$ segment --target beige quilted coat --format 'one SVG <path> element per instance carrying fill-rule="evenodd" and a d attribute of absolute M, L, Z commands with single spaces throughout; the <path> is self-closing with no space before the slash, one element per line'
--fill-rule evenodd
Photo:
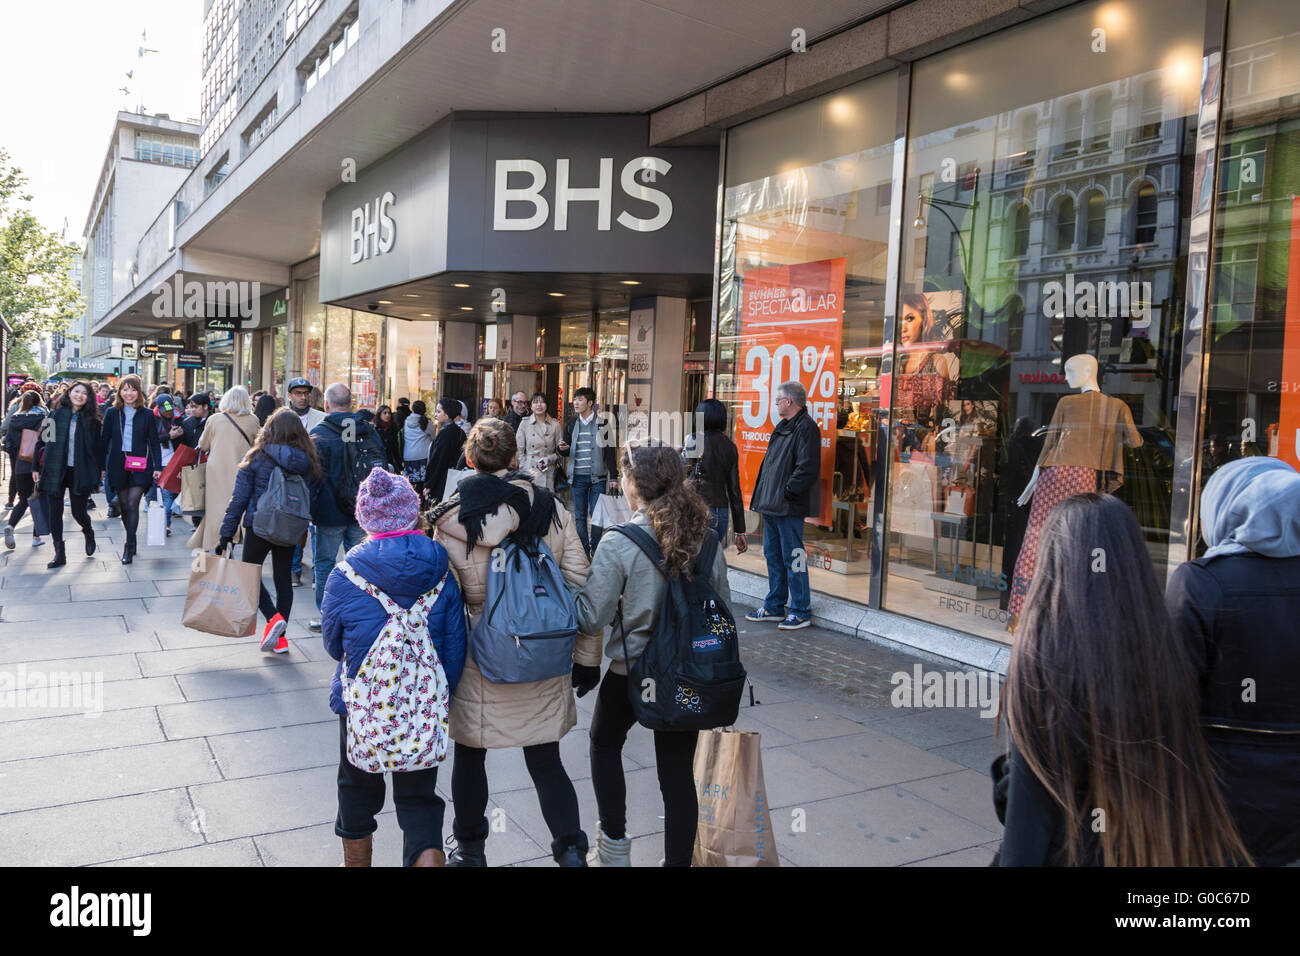
<path fill-rule="evenodd" d="M 493 749 L 549 743 L 561 739 L 576 723 L 576 706 L 570 675 L 525 684 L 498 684 L 487 681 L 478 670 L 470 653 L 450 705 L 449 732 L 454 741 L 471 747 Z M 473 627 L 483 611 L 491 553 L 517 526 L 515 512 L 503 506 L 484 522 L 482 536 L 471 553 L 466 555 L 466 537 L 457 506 L 436 519 L 433 537 L 446 548 Z M 562 524 L 544 537 L 565 579 L 575 590 L 585 585 L 589 565 L 570 514 L 556 501 Z M 575 662 L 590 666 L 601 665 L 601 637 L 579 634 L 574 653 Z M 516 481 L 521 486 L 531 489 L 527 482 Z"/>

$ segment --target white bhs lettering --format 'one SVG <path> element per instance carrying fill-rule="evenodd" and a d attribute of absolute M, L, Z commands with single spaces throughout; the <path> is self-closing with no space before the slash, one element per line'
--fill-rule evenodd
<path fill-rule="evenodd" d="M 542 227 L 551 216 L 550 203 L 541 194 L 547 183 L 547 170 L 540 162 L 528 159 L 496 160 L 493 231 L 528 231 Z M 656 207 L 655 215 L 646 220 L 623 210 L 615 220 L 621 227 L 638 232 L 652 232 L 661 229 L 670 221 L 674 209 L 668 194 L 643 184 L 671 171 L 672 164 L 658 157 L 642 156 L 628 161 L 621 170 L 620 185 L 625 195 L 650 203 Z M 570 187 L 570 159 L 556 159 L 554 200 L 555 204 L 554 231 L 566 231 L 568 226 L 568 207 L 571 202 L 593 202 L 597 204 L 597 229 L 602 232 L 611 230 L 613 158 L 600 158 L 597 186 Z M 532 214 L 522 218 L 507 217 L 508 202 L 526 202 L 532 205 Z M 511 173 L 526 174 L 532 179 L 528 185 L 511 187 L 508 180 Z M 648 171 L 641 182 L 637 181 L 637 172 Z"/>
<path fill-rule="evenodd" d="M 350 263 L 356 263 L 391 251 L 395 243 L 396 225 L 389 212 L 395 204 L 395 195 L 391 192 L 385 192 L 382 196 L 351 211 Z"/>

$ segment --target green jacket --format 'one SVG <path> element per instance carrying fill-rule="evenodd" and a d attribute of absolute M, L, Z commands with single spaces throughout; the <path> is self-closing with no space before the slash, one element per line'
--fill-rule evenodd
<path fill-rule="evenodd" d="M 639 547 L 626 536 L 607 530 L 602 536 L 593 558 L 586 584 L 576 596 L 579 631 L 594 635 L 613 624 L 605 644 L 605 656 L 611 659 L 611 670 L 621 674 L 626 672 L 622 632 L 615 622 L 621 597 L 623 625 L 626 629 L 627 661 L 634 662 L 644 650 L 653 632 L 666 587 L 664 576 Z M 731 604 L 724 550 L 718 547 L 709 583 L 727 604 Z M 653 534 L 648 517 L 638 510 L 630 520 Z"/>

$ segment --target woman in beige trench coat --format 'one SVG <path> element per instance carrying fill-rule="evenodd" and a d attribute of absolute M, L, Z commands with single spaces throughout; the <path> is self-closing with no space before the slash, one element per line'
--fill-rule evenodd
<path fill-rule="evenodd" d="M 449 734 L 456 743 L 451 786 L 455 812 L 453 830 L 458 846 L 448 859 L 448 866 L 485 866 L 486 810 L 489 791 L 485 764 L 486 750 L 521 747 L 551 836 L 553 857 L 560 866 L 584 866 L 588 841 L 580 826 L 577 796 L 560 758 L 559 741 L 577 724 L 574 693 L 587 694 L 600 680 L 601 635 L 577 635 L 572 672 L 531 683 L 491 683 L 479 671 L 471 650 L 450 705 Z M 427 514 L 434 538 L 445 547 L 473 627 L 483 612 L 493 553 L 510 534 L 526 543 L 533 534 L 546 543 L 567 585 L 575 591 L 587 581 L 588 563 L 571 516 L 554 496 L 522 474 L 507 470 L 516 453 L 514 432 L 501 420 L 484 417 L 473 426 L 464 446 L 468 465 L 476 472 L 462 479 L 456 494 Z"/>
<path fill-rule="evenodd" d="M 210 416 L 199 441 L 198 451 L 208 453 L 206 472 L 205 505 L 204 517 L 188 543 L 188 547 L 211 551 L 219 544 L 221 522 L 232 496 L 238 467 L 250 448 L 260 429 L 259 421 L 252 411 L 251 399 L 246 389 L 236 385 L 222 396 L 218 413 Z"/>
<path fill-rule="evenodd" d="M 516 442 L 518 453 L 518 466 L 521 471 L 531 473 L 536 484 L 549 490 L 554 491 L 554 476 L 558 454 L 557 447 L 562 437 L 561 423 L 548 415 L 547 399 L 540 392 L 532 397 L 531 405 L 534 415 L 522 420 L 516 432 Z"/>

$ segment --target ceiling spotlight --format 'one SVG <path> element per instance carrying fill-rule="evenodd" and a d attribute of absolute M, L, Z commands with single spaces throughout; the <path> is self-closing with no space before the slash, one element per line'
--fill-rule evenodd
<path fill-rule="evenodd" d="M 548 292 L 547 295 L 554 297 L 562 297 L 566 294 L 557 292 Z"/>
<path fill-rule="evenodd" d="M 393 305 L 392 301 L 388 300 L 378 300 L 378 305 Z"/>
<path fill-rule="evenodd" d="M 463 306 L 459 308 L 463 311 L 473 311 L 473 307 L 467 306 Z"/>
<path fill-rule="evenodd" d="M 457 282 L 452 285 L 457 288 L 470 288 L 470 284 Z"/>
<path fill-rule="evenodd" d="M 412 298 L 420 298 L 419 294 L 407 293 L 403 297 Z"/>
<path fill-rule="evenodd" d="M 433 317 L 431 313 L 420 313 L 420 317 L 424 317 L 429 318 Z"/>
<path fill-rule="evenodd" d="M 621 284 L 633 286 L 641 284 L 638 280 L 621 280 Z"/>

